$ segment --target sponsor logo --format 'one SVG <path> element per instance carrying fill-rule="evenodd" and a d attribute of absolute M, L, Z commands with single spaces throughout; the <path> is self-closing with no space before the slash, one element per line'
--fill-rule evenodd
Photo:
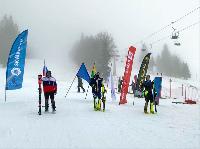
<path fill-rule="evenodd" d="M 12 75 L 17 76 L 18 76 L 22 73 L 21 72 L 20 68 L 13 68 L 11 71 Z"/>

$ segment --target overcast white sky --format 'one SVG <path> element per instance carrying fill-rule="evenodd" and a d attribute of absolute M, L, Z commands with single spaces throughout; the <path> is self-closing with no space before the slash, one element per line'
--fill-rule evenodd
<path fill-rule="evenodd" d="M 5 14 L 12 15 L 15 21 L 19 26 L 21 31 L 28 28 L 29 30 L 29 43 L 33 50 L 38 51 L 48 51 L 53 55 L 63 56 L 61 51 L 70 49 L 74 42 L 80 37 L 81 33 L 88 35 L 93 34 L 93 35 L 101 31 L 107 31 L 113 35 L 118 49 L 123 56 L 128 51 L 123 49 L 128 47 L 138 41 L 139 41 L 148 35 L 156 31 L 194 9 L 200 6 L 199 0 L 0 0 L 0 20 Z M 152 47 L 152 51 L 155 55 L 160 52 L 164 43 L 168 44 L 171 51 L 177 54 L 187 62 L 188 62 L 194 78 L 200 75 L 199 71 L 200 67 L 200 48 L 199 44 L 200 38 L 200 26 L 198 25 L 180 34 L 180 41 L 182 45 L 179 47 L 175 47 L 170 39 L 164 40 L 157 43 Z M 180 29 L 196 22 L 200 19 L 200 11 L 198 10 L 173 26 L 178 29 Z M 144 42 L 149 43 L 173 32 L 170 26 L 169 28 L 152 38 L 144 41 Z M 137 44 L 136 47 L 140 47 L 142 45 Z"/>

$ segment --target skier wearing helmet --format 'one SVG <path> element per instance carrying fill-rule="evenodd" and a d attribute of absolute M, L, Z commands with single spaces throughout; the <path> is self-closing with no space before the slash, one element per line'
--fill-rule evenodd
<path fill-rule="evenodd" d="M 49 103 L 48 105 L 49 96 L 51 100 L 52 109 L 53 111 L 57 111 L 54 109 L 56 108 L 55 104 L 54 95 L 56 95 L 57 91 L 57 85 L 56 80 L 53 76 L 52 78 L 51 71 L 47 71 L 46 74 L 46 76 L 42 78 L 43 84 L 43 88 L 45 100 L 45 111 L 48 111 Z"/>
<path fill-rule="evenodd" d="M 153 92 L 154 86 L 154 82 L 150 80 L 150 75 L 147 75 L 146 77 L 146 81 L 143 83 L 144 91 L 143 91 L 145 99 L 144 113 L 148 113 L 147 111 L 148 105 L 149 100 L 150 102 L 150 113 L 154 114 L 154 110 L 153 103 L 154 99 L 153 94 L 154 94 Z"/>
<path fill-rule="evenodd" d="M 98 72 L 93 76 L 95 77 L 91 78 L 90 85 L 92 88 L 92 92 L 94 100 L 94 110 L 97 111 L 95 110 L 100 110 L 100 106 L 101 94 L 101 90 L 103 78 L 100 78 L 100 73 Z M 98 97 L 98 101 L 96 104 L 96 100 Z"/>

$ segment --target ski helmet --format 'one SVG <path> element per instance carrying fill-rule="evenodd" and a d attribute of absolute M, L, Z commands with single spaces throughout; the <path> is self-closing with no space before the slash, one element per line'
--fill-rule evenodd
<path fill-rule="evenodd" d="M 51 71 L 48 70 L 46 73 L 46 76 L 51 76 Z"/>

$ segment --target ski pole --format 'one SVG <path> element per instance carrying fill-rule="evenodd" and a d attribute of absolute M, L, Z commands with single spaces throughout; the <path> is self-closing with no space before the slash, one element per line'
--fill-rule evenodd
<path fill-rule="evenodd" d="M 76 78 L 76 76 L 75 76 L 67 92 L 65 96 L 65 99 L 68 94 Z"/>
<path fill-rule="evenodd" d="M 89 89 L 89 84 L 86 92 L 85 100 L 87 97 Z"/>

